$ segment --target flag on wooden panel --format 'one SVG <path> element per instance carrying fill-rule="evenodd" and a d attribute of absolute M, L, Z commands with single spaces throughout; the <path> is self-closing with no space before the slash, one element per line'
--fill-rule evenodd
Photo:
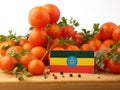
<path fill-rule="evenodd" d="M 50 71 L 53 72 L 66 72 L 81 73 L 94 73 L 94 52 L 92 51 L 51 51 L 50 54 Z"/>

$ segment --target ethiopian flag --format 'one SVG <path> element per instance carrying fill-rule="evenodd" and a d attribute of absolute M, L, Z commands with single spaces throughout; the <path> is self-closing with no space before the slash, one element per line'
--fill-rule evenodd
<path fill-rule="evenodd" d="M 63 50 L 59 51 L 54 51 L 56 50 L 50 52 L 50 71 L 53 72 L 66 72 L 70 73 L 68 72 L 75 73 L 94 73 L 94 52 L 92 51 L 61 51 Z"/>

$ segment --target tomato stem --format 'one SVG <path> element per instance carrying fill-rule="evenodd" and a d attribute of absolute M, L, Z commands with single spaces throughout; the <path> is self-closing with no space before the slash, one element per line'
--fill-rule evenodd
<path fill-rule="evenodd" d="M 45 54 L 43 56 L 41 59 L 41 61 L 43 61 L 46 55 L 58 44 L 58 42 L 56 43 L 48 49 L 49 45 L 50 42 L 48 42 Z"/>

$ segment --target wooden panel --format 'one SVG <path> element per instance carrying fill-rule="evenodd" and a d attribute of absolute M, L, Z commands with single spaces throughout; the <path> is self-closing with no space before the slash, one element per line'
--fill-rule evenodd
<path fill-rule="evenodd" d="M 35 76 L 28 78 L 27 77 L 24 81 L 20 81 L 16 79 L 13 75 L 11 75 L 4 73 L 0 73 L 0 90 L 39 90 L 37 89 L 46 90 L 62 90 L 64 89 L 71 90 L 75 89 L 73 90 L 99 90 L 101 89 L 106 90 L 104 89 L 109 90 L 120 90 L 120 75 L 116 75 L 108 73 L 94 74 L 81 74 L 80 73 L 81 77 L 78 77 L 78 73 L 74 73 L 72 77 L 71 78 L 69 73 L 64 74 L 64 77 L 58 73 L 54 73 L 55 76 L 57 76 L 57 79 L 54 79 L 53 73 L 49 73 L 51 74 L 47 75 L 47 79 L 45 79 L 43 75 L 41 76 Z"/>

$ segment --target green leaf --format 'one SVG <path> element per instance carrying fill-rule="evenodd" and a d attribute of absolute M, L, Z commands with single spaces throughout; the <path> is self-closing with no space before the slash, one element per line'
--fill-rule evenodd
<path fill-rule="evenodd" d="M 117 59 L 120 64 L 120 51 L 117 56 Z"/>
<path fill-rule="evenodd" d="M 28 72 L 24 66 L 18 62 L 17 61 L 14 65 L 15 67 L 12 72 L 16 77 L 17 78 L 19 79 L 17 80 L 23 81 L 25 77 L 31 77 L 32 75 L 32 74 Z"/>
<path fill-rule="evenodd" d="M 72 37 L 71 37 L 67 39 L 67 43 L 70 44 L 74 45 L 75 43 Z"/>
<path fill-rule="evenodd" d="M 14 65 L 15 67 L 12 72 L 14 75 L 17 71 L 18 69 L 19 68 Z M 15 62 L 15 64 L 16 64 L 16 63 Z"/>
<path fill-rule="evenodd" d="M 69 25 L 71 25 L 77 27 L 79 26 L 79 24 L 75 19 L 74 21 L 72 16 L 70 19 Z"/>
<path fill-rule="evenodd" d="M 120 45 L 120 41 L 117 42 L 117 46 L 119 49 Z"/>
<path fill-rule="evenodd" d="M 93 26 L 94 33 L 98 32 L 99 30 L 99 23 L 95 23 Z"/>
<path fill-rule="evenodd" d="M 96 58 L 95 61 L 96 59 L 96 63 L 98 66 L 98 64 L 100 61 L 101 60 Z"/>
<path fill-rule="evenodd" d="M 113 52 L 117 49 L 117 45 L 116 44 L 112 44 L 111 46 L 110 44 L 111 51 Z"/>
<path fill-rule="evenodd" d="M 83 28 L 83 30 L 82 28 L 83 34 L 87 34 L 87 30 Z"/>
<path fill-rule="evenodd" d="M 18 76 L 18 78 L 17 76 L 18 80 L 23 81 L 24 80 L 23 76 Z"/>
<path fill-rule="evenodd" d="M 32 26 L 30 26 L 29 29 L 31 31 L 35 28 Z"/>
<path fill-rule="evenodd" d="M 8 45 L 3 45 L 2 48 L 2 50 L 5 50 L 9 48 L 10 47 L 12 46 Z"/>
<path fill-rule="evenodd" d="M 19 35 L 18 37 L 16 34 L 17 33 L 12 33 L 12 30 L 10 30 L 9 29 L 8 34 L 7 36 L 3 35 L 0 35 L 0 42 L 2 42 L 8 40 L 15 40 L 17 44 L 19 41 L 20 41 L 23 36 Z"/>
<path fill-rule="evenodd" d="M 26 77 L 31 77 L 33 75 L 31 73 L 27 72 L 25 74 Z"/>
<path fill-rule="evenodd" d="M 21 49 L 23 50 L 19 53 L 23 55 L 30 53 L 29 52 L 31 51 L 29 50 Z"/>
<path fill-rule="evenodd" d="M 69 21 L 69 23 L 65 17 L 63 17 L 62 16 L 61 21 L 58 22 L 58 26 L 61 28 L 64 26 L 71 25 L 69 26 L 78 27 L 79 25 L 79 23 L 75 20 L 74 20 L 72 16 Z"/>
<path fill-rule="evenodd" d="M 94 39 L 95 35 L 99 32 L 99 24 L 97 23 L 98 24 L 94 24 L 92 30 L 88 30 L 84 28 L 82 29 L 83 37 L 82 35 L 83 44 L 86 43 L 88 43 L 86 42 L 92 39 Z"/>
<path fill-rule="evenodd" d="M 0 35 L 0 42 L 2 42 L 6 40 L 6 36 L 2 35 Z"/>
<path fill-rule="evenodd" d="M 48 36 L 48 42 L 49 44 L 52 40 L 52 37 L 50 36 Z"/>
<path fill-rule="evenodd" d="M 58 25 L 61 29 L 64 25 L 65 26 L 69 25 L 67 23 L 67 18 L 66 20 L 64 16 L 63 18 L 62 16 L 61 21 L 58 22 Z"/>
<path fill-rule="evenodd" d="M 100 62 L 100 67 L 103 71 L 104 69 L 104 63 L 102 62 Z"/>
<path fill-rule="evenodd" d="M 107 58 L 108 60 L 108 55 L 106 51 L 106 49 L 96 52 L 95 58 L 95 62 L 98 67 L 100 67 L 100 69 L 104 70 L 104 62 Z"/>
<path fill-rule="evenodd" d="M 11 51 L 7 53 L 11 56 L 14 56 L 16 54 L 12 51 Z"/>
<path fill-rule="evenodd" d="M 21 63 L 17 62 L 14 64 L 16 72 L 17 70 L 20 71 L 21 71 L 25 68 Z"/>
<path fill-rule="evenodd" d="M 15 40 L 17 44 L 20 40 L 21 40 L 23 36 L 19 35 L 18 37 L 16 34 L 17 33 L 12 33 L 12 30 L 9 30 L 9 34 L 6 36 L 6 40 Z"/>
<path fill-rule="evenodd" d="M 18 61 L 20 58 L 20 54 L 18 53 L 17 54 L 16 52 L 15 57 Z"/>
<path fill-rule="evenodd" d="M 9 55 L 15 57 L 18 61 L 20 58 L 20 53 L 17 51 L 12 51 L 8 52 Z"/>
<path fill-rule="evenodd" d="M 63 45 L 70 44 L 74 45 L 75 43 L 72 37 L 66 39 L 62 37 L 60 38 L 59 39 L 58 37 L 57 42 Z"/>

